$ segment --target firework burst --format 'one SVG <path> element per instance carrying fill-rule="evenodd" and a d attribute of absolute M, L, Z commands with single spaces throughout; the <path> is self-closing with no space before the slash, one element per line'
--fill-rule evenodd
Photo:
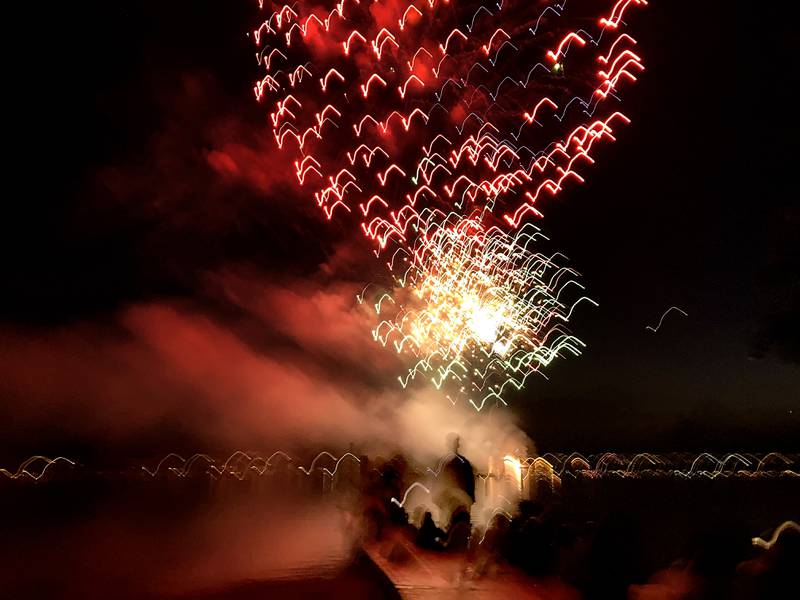
<path fill-rule="evenodd" d="M 376 306 L 403 306 L 393 319 L 385 319 L 376 330 L 377 339 L 419 359 L 401 381 L 405 384 L 424 371 L 438 387 L 454 386 L 477 407 L 517 386 L 563 352 L 577 354 L 583 345 L 563 328 L 573 308 L 560 296 L 564 285 L 576 290 L 574 273 L 528 248 L 540 233 L 525 225 L 527 218 L 543 216 L 545 200 L 584 180 L 585 170 L 596 161 L 597 152 L 629 119 L 618 110 L 622 92 L 645 69 L 634 38 L 621 30 L 645 0 L 612 0 L 598 12 L 597 3 L 584 0 L 473 2 L 450 0 L 340 0 L 335 3 L 305 1 L 285 5 L 260 3 L 267 16 L 252 34 L 263 71 L 253 87 L 256 97 L 268 107 L 273 138 L 292 163 L 298 182 L 328 218 L 353 223 L 373 242 L 377 256 L 384 256 L 398 286 Z"/>
<path fill-rule="evenodd" d="M 382 320 L 372 333 L 377 341 L 415 358 L 414 363 L 400 380 L 405 387 L 419 375 L 425 375 L 454 402 L 463 399 L 479 410 L 490 400 L 503 402 L 510 389 L 520 389 L 531 374 L 539 372 L 560 355 L 579 354 L 584 344 L 566 329 L 566 324 L 578 302 L 591 300 L 583 295 L 575 300 L 575 293 L 583 290 L 576 271 L 560 264 L 566 259 L 559 252 L 549 256 L 535 250 L 546 239 L 534 225 L 526 224 L 512 236 L 497 227 L 486 228 L 479 217 L 467 218 L 451 215 L 446 222 L 433 225 L 421 231 L 412 250 L 401 260 L 406 266 L 397 279 L 395 289 L 380 296 L 374 306 Z"/>

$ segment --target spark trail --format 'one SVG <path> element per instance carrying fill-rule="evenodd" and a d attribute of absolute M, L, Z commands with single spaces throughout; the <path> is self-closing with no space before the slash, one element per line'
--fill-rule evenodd
<path fill-rule="evenodd" d="M 636 40 L 625 30 L 646 0 L 612 0 L 600 7 L 588 0 L 472 2 L 449 0 L 376 0 L 302 1 L 287 5 L 260 1 L 265 17 L 252 34 L 261 71 L 253 88 L 256 98 L 267 107 L 272 136 L 296 174 L 298 185 L 330 220 L 337 219 L 361 230 L 404 290 L 395 290 L 386 303 L 398 306 L 398 316 L 383 321 L 376 339 L 387 344 L 386 327 L 417 360 L 401 383 L 426 372 L 437 387 L 452 383 L 478 409 L 491 397 L 502 402 L 504 391 L 522 386 L 528 376 L 562 353 L 578 354 L 583 344 L 563 328 L 572 312 L 543 278 L 536 255 L 517 243 L 531 236 L 525 222 L 543 216 L 548 201 L 582 181 L 606 144 L 630 121 L 619 109 L 621 95 L 645 69 Z M 534 295 L 541 294 L 543 308 L 529 306 Z M 464 278 L 447 271 L 467 265 Z M 457 284 L 453 293 L 441 293 L 447 283 Z M 507 257 L 519 255 L 523 263 L 516 264 Z M 525 261 L 537 266 L 526 273 Z M 413 306 L 403 304 L 415 294 Z"/>
<path fill-rule="evenodd" d="M 670 306 L 662 315 L 657 325 L 653 326 L 648 325 L 644 328 L 653 332 L 653 333 L 657 333 L 662 325 L 664 320 L 668 314 L 672 311 L 677 312 L 688 318 L 688 313 L 676 306 Z"/>
<path fill-rule="evenodd" d="M 453 223 L 420 232 L 393 293 L 384 294 L 374 308 L 384 318 L 372 333 L 379 343 L 415 357 L 416 361 L 405 376 L 399 378 L 404 387 L 419 374 L 429 375 L 435 387 L 449 391 L 448 397 L 467 400 L 478 411 L 491 399 L 501 402 L 509 389 L 520 389 L 529 376 L 545 367 L 562 354 L 578 355 L 584 344 L 566 330 L 565 325 L 577 304 L 592 301 L 584 296 L 567 300 L 583 290 L 575 271 L 558 263 L 559 253 L 549 256 L 532 250 L 544 236 L 530 223 L 512 236 L 494 227 L 486 231 L 479 218 L 468 219 L 452 216 Z"/>

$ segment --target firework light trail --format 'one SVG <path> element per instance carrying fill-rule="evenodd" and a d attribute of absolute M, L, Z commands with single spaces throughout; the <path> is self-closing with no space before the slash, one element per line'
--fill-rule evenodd
<path fill-rule="evenodd" d="M 447 383 L 478 410 L 492 397 L 500 401 L 508 388 L 520 388 L 530 374 L 546 366 L 562 353 L 579 354 L 583 343 L 563 328 L 579 301 L 592 301 L 582 296 L 568 305 L 566 299 L 571 289 L 583 290 L 573 270 L 558 265 L 556 255 L 549 257 L 531 250 L 541 233 L 530 223 L 511 236 L 494 227 L 486 231 L 479 219 L 466 219 L 454 216 L 442 226 L 420 232 L 394 294 L 382 295 L 375 307 L 379 314 L 389 313 L 374 331 L 375 340 L 417 357 L 417 361 L 400 380 L 404 387 L 420 373 L 430 374 L 433 384 L 440 389 Z"/>
<path fill-rule="evenodd" d="M 614 141 L 618 129 L 630 120 L 618 110 L 622 92 L 644 69 L 635 38 L 623 30 L 646 0 L 620 0 L 602 5 L 582 0 L 536 3 L 525 0 L 486 3 L 449 0 L 341 0 L 337 3 L 302 1 L 284 5 L 260 1 L 266 17 L 252 33 L 261 70 L 253 93 L 268 109 L 272 136 L 293 166 L 298 182 L 328 218 L 353 223 L 374 245 L 375 255 L 385 258 L 396 287 L 374 304 L 379 313 L 388 303 L 397 310 L 374 330 L 376 339 L 414 357 L 416 362 L 400 380 L 404 385 L 422 372 L 441 388 L 480 409 L 489 398 L 502 402 L 505 391 L 520 387 L 530 375 L 563 353 L 578 354 L 583 344 L 563 328 L 574 307 L 560 293 L 577 275 L 528 248 L 538 232 L 525 224 L 530 217 L 542 218 L 545 200 L 580 182 L 604 142 Z"/>
<path fill-rule="evenodd" d="M 510 466 L 517 480 L 525 480 L 532 476 L 536 467 L 544 467 L 560 478 L 584 476 L 594 478 L 602 476 L 627 478 L 668 477 L 683 479 L 730 477 L 767 478 L 800 478 L 800 455 L 774 452 L 754 454 L 730 453 L 716 456 L 707 452 L 699 453 L 653 453 L 621 454 L 610 452 L 588 455 L 574 452 L 570 454 L 546 453 L 541 456 L 525 456 L 505 455 L 502 464 Z M 174 453 L 166 454 L 152 469 L 141 465 L 141 471 L 153 479 L 173 476 L 182 479 L 205 476 L 217 479 L 221 476 L 243 480 L 249 477 L 262 477 L 280 471 L 297 471 L 306 477 L 322 473 L 334 478 L 343 464 L 358 465 L 361 459 L 347 451 L 338 456 L 330 451 L 320 451 L 304 466 L 300 458 L 279 450 L 268 455 L 252 451 L 237 450 L 225 458 L 216 458 L 204 453 L 196 453 L 187 458 Z M 435 466 L 412 464 L 412 471 L 425 481 L 433 481 L 439 477 L 444 463 L 454 455 L 446 455 Z M 55 461 L 48 459 L 51 463 L 61 460 L 74 465 L 71 461 L 61 458 Z M 32 457 L 24 465 L 44 457 Z M 478 473 L 484 480 L 487 474 Z"/>

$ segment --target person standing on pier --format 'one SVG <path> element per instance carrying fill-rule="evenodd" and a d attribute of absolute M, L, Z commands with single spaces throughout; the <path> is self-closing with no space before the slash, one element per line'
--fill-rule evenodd
<path fill-rule="evenodd" d="M 460 437 L 451 433 L 448 437 L 448 445 L 451 452 L 442 468 L 438 478 L 437 492 L 434 500 L 441 512 L 440 523 L 446 523 L 448 536 L 444 545 L 449 548 L 458 549 L 466 547 L 470 532 L 470 512 L 475 499 L 475 477 L 474 470 L 468 459 L 459 453 L 460 447 Z"/>

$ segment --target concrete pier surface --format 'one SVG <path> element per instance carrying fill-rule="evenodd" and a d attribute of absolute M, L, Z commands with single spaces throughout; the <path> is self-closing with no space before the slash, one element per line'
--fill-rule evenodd
<path fill-rule="evenodd" d="M 389 535 L 386 540 L 364 544 L 364 550 L 367 555 L 392 583 L 403 600 L 486 600 L 503 599 L 526 600 L 577 600 L 581 596 L 575 589 L 555 578 L 533 578 L 511 567 L 501 564 L 492 565 L 484 575 L 476 576 L 474 567 L 463 553 L 438 552 L 421 549 L 400 533 Z"/>

